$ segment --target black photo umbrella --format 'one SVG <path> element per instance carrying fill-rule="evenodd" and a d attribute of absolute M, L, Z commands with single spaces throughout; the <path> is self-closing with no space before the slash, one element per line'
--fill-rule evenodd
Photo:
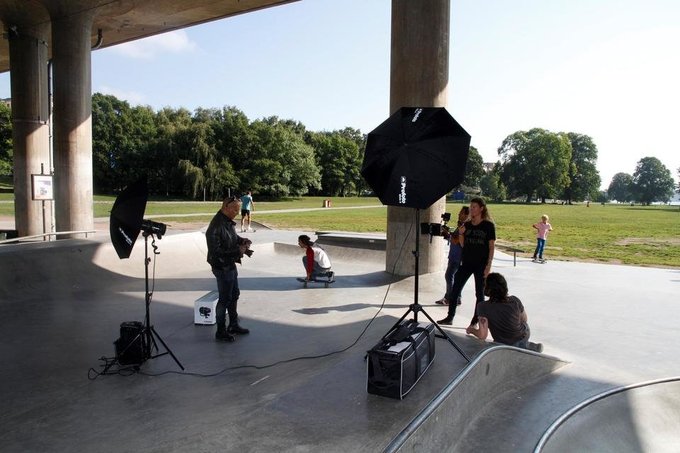
<path fill-rule="evenodd" d="M 471 137 L 444 108 L 402 107 L 368 135 L 367 142 L 361 173 L 384 205 L 415 208 L 417 226 L 420 218 L 420 209 L 426 209 L 461 183 L 464 178 Z M 414 312 L 414 322 L 418 322 L 418 313 L 422 312 L 448 342 L 470 363 L 470 359 L 465 353 L 441 327 L 431 318 L 418 302 L 419 254 L 419 241 L 416 235 L 414 255 L 415 260 L 414 303 L 409 306 L 409 310 L 399 319 L 383 338 L 384 341 L 392 332 L 396 332 L 410 312 Z"/>
<path fill-rule="evenodd" d="M 143 178 L 138 181 L 128 186 L 115 200 L 110 216 L 110 235 L 112 243 L 120 259 L 129 258 L 136 240 L 140 232 L 148 196 L 148 190 L 146 178 Z"/>
<path fill-rule="evenodd" d="M 402 107 L 374 130 L 368 134 L 367 142 L 361 174 L 384 205 L 426 209 L 463 182 L 471 137 L 444 108 Z"/>

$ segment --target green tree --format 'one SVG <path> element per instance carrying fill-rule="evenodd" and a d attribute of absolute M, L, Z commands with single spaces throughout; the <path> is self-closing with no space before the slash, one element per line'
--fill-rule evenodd
<path fill-rule="evenodd" d="M 467 187 L 474 188 L 479 187 L 481 178 L 485 175 L 482 157 L 474 146 L 470 146 L 466 166 L 465 177 L 462 184 Z"/>
<path fill-rule="evenodd" d="M 224 107 L 213 124 L 215 131 L 216 148 L 222 159 L 227 159 L 238 173 L 249 166 L 249 161 L 253 157 L 249 154 L 253 148 L 255 140 L 254 134 L 250 126 L 250 121 L 244 113 L 235 107 Z M 247 190 L 252 187 L 243 187 L 242 190 Z M 250 184 L 246 179 L 242 184 Z M 239 187 L 238 183 L 234 188 Z"/>
<path fill-rule="evenodd" d="M 582 201 L 588 199 L 596 199 L 601 181 L 601 179 L 596 167 L 596 163 L 598 155 L 597 148 L 590 136 L 570 132 L 566 134 L 571 144 L 572 150 L 571 162 L 569 168 L 569 182 L 563 192 L 562 198 L 570 204 L 574 201 Z"/>
<path fill-rule="evenodd" d="M 321 176 L 321 190 L 323 194 L 330 196 L 346 196 L 358 194 L 363 180 L 360 173 L 363 154 L 359 144 L 351 131 L 345 130 L 345 132 L 341 131 L 314 133 L 307 137 L 307 141 L 314 149 Z"/>
<path fill-rule="evenodd" d="M 633 182 L 633 177 L 629 174 L 621 172 L 616 174 L 615 174 L 611 181 L 607 191 L 608 197 L 610 200 L 614 200 L 625 203 L 633 200 L 632 194 Z"/>
<path fill-rule="evenodd" d="M 672 196 L 675 184 L 670 171 L 662 164 L 660 160 L 654 157 L 643 157 L 638 163 L 635 171 L 633 175 L 633 195 L 635 200 L 643 204 L 648 205 L 656 201 L 667 202 Z"/>
<path fill-rule="evenodd" d="M 191 115 L 186 109 L 174 110 L 167 107 L 155 114 L 156 135 L 149 148 L 149 159 L 156 163 L 152 179 L 150 181 L 150 185 L 166 195 L 184 195 L 182 176 L 187 170 L 185 163 L 180 167 L 179 163 L 183 158 L 183 147 L 180 142 L 185 130 L 191 126 Z"/>
<path fill-rule="evenodd" d="M 93 162 L 94 190 L 100 193 L 112 193 L 119 190 L 148 172 L 153 164 L 148 158 L 150 139 L 156 136 L 153 111 L 148 107 L 139 107 L 131 108 L 127 102 L 119 100 L 114 96 L 95 93 L 92 98 Z"/>
<path fill-rule="evenodd" d="M 494 172 L 491 172 L 481 177 L 479 186 L 482 192 L 482 195 L 493 201 L 498 202 L 505 200 L 507 196 L 507 191 L 498 174 Z"/>
<path fill-rule="evenodd" d="M 569 181 L 569 169 L 572 153 L 570 140 L 563 134 L 558 134 L 539 128 L 535 128 L 528 131 L 518 131 L 506 137 L 498 151 L 502 162 L 501 178 L 511 197 L 526 196 L 527 201 L 531 201 L 535 196 L 545 202 L 546 198 L 554 198 L 563 192 Z"/>
<path fill-rule="evenodd" d="M 608 192 L 603 190 L 599 190 L 595 198 L 595 201 L 601 203 L 605 203 L 609 201 Z"/>
<path fill-rule="evenodd" d="M 13 172 L 13 148 L 12 133 L 11 110 L 9 106 L 3 102 L 0 102 L 0 175 L 11 175 Z"/>
<path fill-rule="evenodd" d="M 245 175 L 245 181 L 249 182 L 248 187 L 257 192 L 275 197 L 298 196 L 308 193 L 310 188 L 320 188 L 320 174 L 315 159 L 313 148 L 304 142 L 303 137 L 284 125 L 278 124 L 272 125 L 265 121 L 259 120 L 250 124 L 254 137 L 254 141 L 248 161 L 242 171 Z"/>

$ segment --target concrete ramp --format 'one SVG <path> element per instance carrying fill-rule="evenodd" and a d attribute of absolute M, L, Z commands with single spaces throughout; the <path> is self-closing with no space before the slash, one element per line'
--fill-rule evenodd
<path fill-rule="evenodd" d="M 584 452 L 618 453 L 625 452 L 680 452 L 680 376 L 667 379 L 658 380 L 617 388 L 592 397 L 568 411 L 555 422 L 546 432 L 535 449 L 535 453 Z"/>
<path fill-rule="evenodd" d="M 294 278 L 302 269 L 300 249 L 294 245 L 298 232 L 258 232 L 253 234 L 255 254 L 239 267 L 241 292 L 240 317 L 251 333 L 230 344 L 214 342 L 214 327 L 194 325 L 194 301 L 217 286 L 206 260 L 205 236 L 199 232 L 165 236 L 154 243 L 138 239 L 129 259 L 120 260 L 107 240 L 71 240 L 0 247 L 0 327 L 7 340 L 0 344 L 0 354 L 9 365 L 0 371 L 0 397 L 6 410 L 0 417 L 0 445 L 3 452 L 44 451 L 277 451 L 313 452 L 382 451 L 403 431 L 399 445 L 405 450 L 422 444 L 429 452 L 441 445 L 450 451 L 463 434 L 463 426 L 475 417 L 473 406 L 493 402 L 495 395 L 526 386 L 562 363 L 554 359 L 509 348 L 497 348 L 449 328 L 454 341 L 473 359 L 471 366 L 446 342 L 437 340 L 436 360 L 403 402 L 366 393 L 366 353 L 406 310 L 413 297 L 412 278 L 395 280 L 384 271 L 384 252 L 329 246 L 339 278 L 332 288 L 304 289 Z M 151 321 L 186 369 L 183 373 L 168 356 L 145 362 L 138 375 L 129 370 L 91 380 L 94 371 L 102 369 L 101 356 L 111 356 L 121 321 L 140 320 L 144 313 L 144 268 L 145 244 L 152 260 L 150 270 L 156 288 L 151 306 Z M 440 307 L 430 307 L 435 317 Z"/>
<path fill-rule="evenodd" d="M 417 415 L 409 425 L 395 438 L 384 451 L 389 452 L 461 451 L 465 448 L 457 448 L 467 443 L 466 430 L 476 415 L 481 413 L 484 407 L 492 405 L 495 399 L 504 394 L 517 392 L 530 386 L 567 363 L 559 359 L 507 346 L 495 346 L 483 351 Z"/>

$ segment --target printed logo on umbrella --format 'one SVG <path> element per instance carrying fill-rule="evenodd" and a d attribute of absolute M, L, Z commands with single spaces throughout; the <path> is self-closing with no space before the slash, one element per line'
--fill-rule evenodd
<path fill-rule="evenodd" d="M 401 176 L 401 182 L 400 184 L 401 190 L 398 198 L 399 204 L 406 204 L 406 178 L 405 176 Z"/>

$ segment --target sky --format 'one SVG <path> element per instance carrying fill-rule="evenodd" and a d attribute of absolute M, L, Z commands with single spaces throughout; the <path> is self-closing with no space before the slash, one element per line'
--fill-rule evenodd
<path fill-rule="evenodd" d="M 538 127 L 555 132 L 574 132 L 590 136 L 598 148 L 597 167 L 605 190 L 616 172 L 634 173 L 637 162 L 643 157 L 656 156 L 678 181 L 680 153 L 676 132 L 680 105 L 680 1 L 674 0 L 451 0 L 448 110 L 471 135 L 471 143 L 488 163 L 498 161 L 497 149 L 509 134 Z M 329 131 L 352 127 L 368 133 L 389 116 L 391 0 L 306 0 L 213 22 L 92 52 L 92 92 L 111 94 L 134 105 L 149 105 L 156 111 L 166 106 L 186 109 L 236 107 L 252 120 L 272 116 L 299 121 L 312 131 Z M 10 97 L 10 76 L 0 74 L 0 98 Z"/>

